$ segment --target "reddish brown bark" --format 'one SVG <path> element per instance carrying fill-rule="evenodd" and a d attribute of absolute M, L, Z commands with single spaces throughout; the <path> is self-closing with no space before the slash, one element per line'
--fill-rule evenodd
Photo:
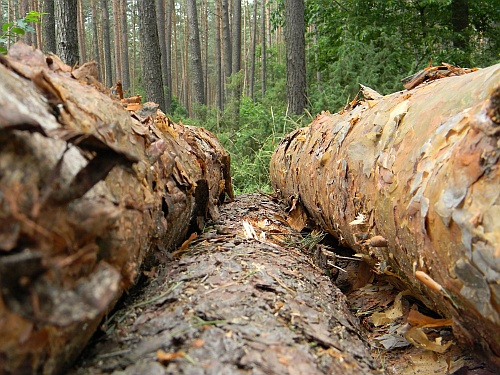
<path fill-rule="evenodd" d="M 336 114 L 325 113 L 317 117 L 309 127 L 295 130 L 283 140 L 274 154 L 271 163 L 271 179 L 275 189 L 284 197 L 298 200 L 309 215 L 340 240 L 360 254 L 380 272 L 393 275 L 399 279 L 430 307 L 453 320 L 455 334 L 462 342 L 477 345 L 497 363 L 500 357 L 500 288 L 498 283 L 500 270 L 500 201 L 499 122 L 498 117 L 500 97 L 500 64 L 462 76 L 445 78 L 384 97 L 363 88 L 368 100 L 351 103 L 351 108 Z M 425 281 L 424 274 L 428 275 L 435 283 Z"/>
<path fill-rule="evenodd" d="M 54 56 L 47 59 L 40 52 L 19 44 L 11 48 L 10 57 L 0 57 L 0 247 L 0 373 L 58 373 L 76 357 L 95 330 L 104 314 L 110 310 L 122 293 L 134 283 L 144 259 L 171 249 L 184 240 L 187 234 L 203 226 L 206 217 L 217 217 L 217 205 L 223 201 L 226 193 L 232 195 L 229 176 L 229 157 L 212 134 L 205 131 L 174 124 L 157 111 L 157 106 L 149 104 L 130 114 L 97 83 L 95 64 L 88 64 L 73 72 Z"/>

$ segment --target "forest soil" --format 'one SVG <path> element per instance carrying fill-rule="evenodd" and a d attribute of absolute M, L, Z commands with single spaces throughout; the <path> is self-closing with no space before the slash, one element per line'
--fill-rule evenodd
<path fill-rule="evenodd" d="M 412 345 L 405 339 L 410 311 L 415 309 L 432 320 L 439 318 L 410 295 L 406 295 L 383 275 L 376 275 L 360 261 L 349 259 L 346 249 L 335 247 L 332 240 L 316 230 L 299 233 L 288 227 L 286 210 L 271 196 L 264 194 L 237 195 L 233 201 L 222 206 L 220 219 L 207 224 L 202 234 L 194 236 L 174 252 L 157 260 L 156 266 L 143 270 L 142 280 L 106 320 L 75 366 L 69 371 L 69 375 L 90 374 L 317 374 L 491 374 L 495 373 L 467 349 L 453 343 L 443 354 Z M 455 342 L 451 329 L 445 326 L 425 330 L 430 341 Z M 386 323 L 374 326 L 374 315 L 377 325 L 381 317 L 388 319 Z"/>

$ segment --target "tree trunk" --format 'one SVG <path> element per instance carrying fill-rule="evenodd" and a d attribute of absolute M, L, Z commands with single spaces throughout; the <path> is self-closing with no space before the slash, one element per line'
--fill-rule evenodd
<path fill-rule="evenodd" d="M 121 45 L 121 51 L 122 73 L 122 83 L 124 92 L 128 92 L 130 89 L 130 75 L 129 52 L 128 47 L 130 39 L 128 35 L 129 30 L 127 18 L 127 0 L 120 0 L 120 5 L 121 17 L 120 15 L 121 23 L 121 39 L 120 37 Z"/>
<path fill-rule="evenodd" d="M 110 88 L 113 84 L 111 53 L 111 41 L 110 32 L 109 17 L 108 0 L 101 0 L 102 19 L 102 23 L 104 44 L 104 48 L 105 68 L 103 70 L 105 77 L 106 86 Z"/>
<path fill-rule="evenodd" d="M 255 71 L 256 52 L 257 22 L 257 15 L 258 1 L 256 0 L 253 7 L 252 30 L 252 34 L 250 52 L 251 64 L 250 62 L 249 83 L 249 96 L 253 101 L 254 97 Z"/>
<path fill-rule="evenodd" d="M 167 0 L 168 2 L 166 9 L 166 35 L 165 39 L 166 47 L 166 70 L 164 74 L 165 78 L 164 84 L 166 87 L 165 97 L 166 103 L 166 109 L 167 113 L 171 113 L 172 103 L 172 31 L 173 33 L 172 23 L 174 8 L 174 0 Z"/>
<path fill-rule="evenodd" d="M 221 9 L 221 0 L 215 0 L 215 18 L 216 22 L 215 33 L 215 48 L 216 82 L 216 99 L 215 101 L 216 107 L 219 111 L 223 111 L 223 91 L 224 83 L 223 85 L 222 64 L 222 50 L 221 41 L 222 43 L 221 34 L 222 30 L 221 25 L 221 20 L 222 16 Z"/>
<path fill-rule="evenodd" d="M 98 80 L 103 83 L 103 75 L 102 73 L 103 67 L 101 63 L 100 64 L 101 58 L 99 50 L 99 43 L 98 24 L 98 20 L 99 20 L 98 16 L 96 0 L 91 0 L 92 18 L 92 29 L 93 51 L 93 55 L 94 53 L 93 59 L 97 62 L 98 66 L 97 65 L 98 71 Z"/>
<path fill-rule="evenodd" d="M 42 50 L 46 53 L 56 53 L 56 42 L 55 19 L 55 7 L 54 0 L 43 0 L 42 17 L 42 21 L 43 45 Z"/>
<path fill-rule="evenodd" d="M 118 82 L 123 82 L 122 68 L 122 64 L 121 57 L 122 56 L 121 49 L 121 19 L 120 4 L 121 0 L 112 0 L 113 20 L 113 27 L 114 31 L 113 34 L 114 38 L 115 74 L 115 84 Z"/>
<path fill-rule="evenodd" d="M 78 64 L 79 60 L 79 51 L 77 29 L 77 3 L 73 0 L 59 0 L 56 9 L 56 20 L 58 24 L 57 31 L 57 53 L 63 62 L 71 66 Z"/>
<path fill-rule="evenodd" d="M 272 184 L 282 197 L 297 197 L 313 219 L 372 264 L 378 272 L 394 275 L 428 306 L 443 315 L 453 319 L 455 336 L 465 343 L 479 346 L 498 363 L 500 354 L 500 290 L 499 281 L 500 237 L 499 204 L 500 168 L 498 143 L 500 120 L 500 64 L 462 76 L 446 78 L 405 91 L 382 97 L 367 88 L 362 89 L 367 101 L 353 103 L 339 114 L 322 113 L 309 127 L 296 130 L 285 138 L 273 155 L 270 168 Z M 450 74 L 461 74 L 467 71 L 448 66 Z"/>
<path fill-rule="evenodd" d="M 224 62 L 223 67 L 225 80 L 224 95 L 224 102 L 227 103 L 230 96 L 228 92 L 228 88 L 227 86 L 230 82 L 230 77 L 232 73 L 232 60 L 231 37 L 229 19 L 229 0 L 222 0 L 222 29 L 223 51 L 223 58 Z"/>
<path fill-rule="evenodd" d="M 239 117 L 241 97 L 241 91 L 242 89 L 240 73 L 241 67 L 241 21 L 242 15 L 241 4 L 241 0 L 233 0 L 232 17 L 232 75 L 235 79 L 232 83 L 233 91 L 232 96 L 234 108 L 233 111 L 233 117 L 232 121 L 234 127 L 238 127 L 239 123 Z"/>
<path fill-rule="evenodd" d="M 195 104 L 195 111 L 192 113 L 196 116 L 196 111 L 201 106 L 205 104 L 205 95 L 201 54 L 200 38 L 199 34 L 198 19 L 196 5 L 196 0 L 186 0 L 187 10 L 187 18 L 189 29 L 189 45 L 191 66 L 192 70 L 191 74 L 193 86 L 194 94 L 193 96 Z"/>
<path fill-rule="evenodd" d="M 160 108 L 165 112 L 165 105 L 161 67 L 161 54 L 159 44 L 156 20 L 155 4 L 153 0 L 146 0 L 137 2 L 139 19 L 139 23 L 141 47 L 141 52 L 143 83 L 146 93 L 146 99 L 160 104 Z"/>
<path fill-rule="evenodd" d="M 161 70 L 163 79 L 163 83 L 165 87 L 164 93 L 168 90 L 167 75 L 168 62 L 167 61 L 168 56 L 167 54 L 166 33 L 166 22 L 165 18 L 166 14 L 165 7 L 165 0 L 155 0 L 156 10 L 156 19 L 158 31 L 158 35 L 161 54 Z M 167 104 L 165 101 L 165 108 L 167 108 Z"/>
<path fill-rule="evenodd" d="M 306 106 L 306 75 L 305 52 L 305 31 L 304 8 L 304 0 L 285 0 L 285 17 L 286 61 L 286 79 L 288 110 L 292 113 L 298 115 L 302 114 Z"/>
<path fill-rule="evenodd" d="M 172 88 L 176 90 L 171 93 L 177 95 L 180 99 L 180 85 L 181 69 L 179 66 L 180 62 L 178 48 L 179 40 L 178 42 L 177 21 L 177 15 L 172 6 L 172 36 L 173 34 L 172 43 L 172 57 L 174 62 L 175 62 L 172 66 L 173 69 L 171 77 L 172 79 Z"/>
<path fill-rule="evenodd" d="M 267 58 L 266 40 L 267 36 L 267 29 L 266 24 L 267 20 L 266 13 L 266 1 L 264 0 L 262 1 L 261 16 L 261 83 L 262 99 L 265 99 L 267 81 L 266 80 Z"/>
<path fill-rule="evenodd" d="M 138 61 L 138 56 L 137 52 L 138 48 L 137 46 L 138 42 L 137 23 L 137 8 L 136 1 L 132 0 L 131 5 L 132 19 L 131 17 L 132 29 L 132 51 L 131 55 L 132 57 L 131 76 L 131 92 L 136 94 L 136 85 L 137 79 L 136 77 Z"/>
<path fill-rule="evenodd" d="M 82 64 L 87 61 L 86 47 L 85 40 L 85 25 L 83 7 L 82 0 L 77 0 L 77 30 L 79 50 L 79 54 L 81 59 Z"/>
<path fill-rule="evenodd" d="M 17 374 L 60 374 L 75 359 L 97 327 L 102 317 L 108 313 L 122 293 L 136 281 L 144 260 L 165 256 L 166 252 L 182 242 L 188 233 L 203 229 L 205 217 L 219 217 L 217 205 L 224 200 L 225 193 L 232 196 L 229 172 L 229 156 L 222 148 L 214 135 L 203 129 L 174 124 L 157 112 L 157 105 L 147 103 L 130 116 L 119 103 L 102 92 L 108 91 L 96 81 L 95 64 L 89 63 L 76 70 L 53 60 L 49 69 L 44 55 L 22 44 L 11 47 L 10 58 L 0 57 L 0 105 L 4 109 L 0 115 L 0 281 L 0 373 Z M 30 65 L 22 65 L 22 57 Z"/>
<path fill-rule="evenodd" d="M 205 105 L 213 107 L 213 99 L 211 96 L 211 87 L 209 79 L 209 25 L 208 26 L 209 20 L 208 0 L 204 0 L 202 3 L 203 15 L 202 14 L 203 24 L 203 55 L 202 53 L 203 61 L 204 86 L 205 90 Z"/>
<path fill-rule="evenodd" d="M 34 41 L 34 47 L 38 49 L 42 49 L 42 28 L 41 23 L 36 23 L 34 26 L 35 30 Z M 41 5 L 42 0 L 34 0 L 32 2 L 33 4 L 32 9 L 33 9 L 39 12 L 42 12 L 42 3 Z M 1 25 L 1 20 L 0 23 Z"/>

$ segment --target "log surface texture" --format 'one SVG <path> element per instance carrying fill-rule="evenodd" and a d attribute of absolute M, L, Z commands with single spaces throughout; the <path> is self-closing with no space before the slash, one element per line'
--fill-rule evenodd
<path fill-rule="evenodd" d="M 386 96 L 374 95 L 337 114 L 322 113 L 307 127 L 296 130 L 285 137 L 273 155 L 270 168 L 273 187 L 285 198 L 295 203 L 294 210 L 302 210 L 337 238 L 360 254 L 380 272 L 394 276 L 430 307 L 444 316 L 453 319 L 454 332 L 461 342 L 476 345 L 497 363 L 500 357 L 500 144 L 500 64 L 461 76 L 445 78 Z"/>
<path fill-rule="evenodd" d="M 229 177 L 229 155 L 224 151 L 214 135 L 204 130 L 173 124 L 151 102 L 131 114 L 97 82 L 95 64 L 89 63 L 75 70 L 61 63 L 56 56 L 46 56 L 22 44 L 11 47 L 9 58 L 0 56 L 0 374 L 59 373 L 75 359 L 96 329 L 101 319 L 113 306 L 122 293 L 134 283 L 144 261 L 171 249 L 184 240 L 189 230 L 198 230 L 207 217 L 218 218 L 218 206 L 226 193 L 232 195 Z"/>

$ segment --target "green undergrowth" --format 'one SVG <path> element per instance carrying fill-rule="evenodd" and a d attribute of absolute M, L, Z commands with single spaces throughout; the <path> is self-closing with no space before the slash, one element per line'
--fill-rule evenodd
<path fill-rule="evenodd" d="M 269 165 L 272 154 L 284 136 L 299 127 L 305 126 L 311 122 L 310 116 L 289 116 L 284 108 L 274 107 L 251 101 L 248 97 L 243 97 L 240 104 L 239 121 L 235 118 L 233 109 L 230 104 L 223 113 L 213 110 L 207 112 L 205 120 L 194 119 L 190 118 L 181 120 L 185 124 L 200 126 L 216 134 L 224 147 L 231 154 L 231 167 L 233 186 L 236 194 L 248 193 L 260 191 L 265 192 L 273 192 L 270 184 Z"/>

